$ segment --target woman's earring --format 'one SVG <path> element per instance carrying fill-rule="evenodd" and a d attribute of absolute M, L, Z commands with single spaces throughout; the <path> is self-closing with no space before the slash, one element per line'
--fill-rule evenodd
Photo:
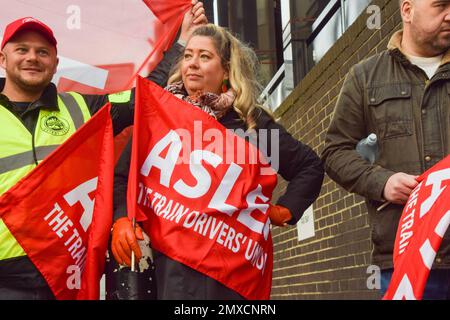
<path fill-rule="evenodd" d="M 229 87 L 229 83 L 228 79 L 224 79 L 222 85 L 222 92 L 225 93 L 228 91 Z"/>

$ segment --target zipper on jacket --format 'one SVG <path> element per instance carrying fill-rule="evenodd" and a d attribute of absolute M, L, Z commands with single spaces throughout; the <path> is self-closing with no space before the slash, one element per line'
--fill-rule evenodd
<path fill-rule="evenodd" d="M 32 136 L 32 142 L 33 158 L 36 166 L 38 165 L 37 154 L 36 156 L 35 141 L 35 131 L 33 131 Z"/>

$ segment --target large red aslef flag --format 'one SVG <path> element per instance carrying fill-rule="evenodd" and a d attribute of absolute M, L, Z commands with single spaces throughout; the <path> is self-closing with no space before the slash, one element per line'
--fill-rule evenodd
<path fill-rule="evenodd" d="M 277 179 L 276 174 L 255 146 L 222 125 L 216 120 L 198 108 L 177 98 L 150 81 L 140 78 L 137 82 L 137 92 L 132 155 L 128 191 L 128 210 L 130 216 L 136 216 L 138 221 L 144 221 L 144 228 L 149 233 L 153 248 L 178 261 L 220 282 L 248 299 L 266 299 L 270 297 L 273 263 L 273 250 L 268 213 L 269 204 Z"/>
<path fill-rule="evenodd" d="M 105 256 L 112 220 L 113 149 L 113 135 L 109 104 L 102 109 L 63 144 L 18 183 L 0 197 L 0 216 L 6 225 L 45 279 L 57 299 L 99 299 L 99 285 L 104 266 Z"/>
<path fill-rule="evenodd" d="M 404 208 L 399 223 L 394 248 L 394 271 L 387 291 L 383 299 L 401 299 L 414 300 L 422 298 L 427 279 L 431 268 L 444 236 L 450 223 L 450 156 L 447 157 L 431 168 L 418 178 L 419 183 L 410 196 Z"/>

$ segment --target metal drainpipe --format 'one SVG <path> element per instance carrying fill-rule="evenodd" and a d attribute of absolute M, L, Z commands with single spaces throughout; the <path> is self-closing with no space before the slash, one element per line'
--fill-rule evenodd
<path fill-rule="evenodd" d="M 341 14 L 341 36 L 343 35 L 346 29 L 346 24 L 345 26 L 346 20 L 346 8 L 345 6 L 346 0 L 340 0 Z"/>

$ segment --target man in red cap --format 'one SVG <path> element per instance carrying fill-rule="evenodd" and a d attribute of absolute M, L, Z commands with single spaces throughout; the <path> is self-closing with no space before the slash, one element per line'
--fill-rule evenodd
<path fill-rule="evenodd" d="M 0 162 L 0 195 L 4 193 L 29 172 L 49 154 L 61 144 L 108 101 L 112 103 L 111 113 L 115 135 L 133 123 L 134 90 L 114 95 L 82 95 L 74 92 L 66 93 L 58 93 L 56 87 L 51 81 L 56 72 L 58 63 L 57 52 L 57 42 L 52 31 L 46 24 L 32 17 L 25 17 L 17 20 L 7 25 L 1 45 L 0 64 L 6 73 L 6 78 L 0 78 Z M 45 280 L 0 218 L 0 299 L 53 299 L 54 297 Z M 193 9 L 185 15 L 178 42 L 165 54 L 164 58 L 148 78 L 162 86 L 166 84 L 170 67 L 184 49 L 182 43 L 186 41 L 196 26 L 207 23 L 203 3 L 193 0 Z"/>

